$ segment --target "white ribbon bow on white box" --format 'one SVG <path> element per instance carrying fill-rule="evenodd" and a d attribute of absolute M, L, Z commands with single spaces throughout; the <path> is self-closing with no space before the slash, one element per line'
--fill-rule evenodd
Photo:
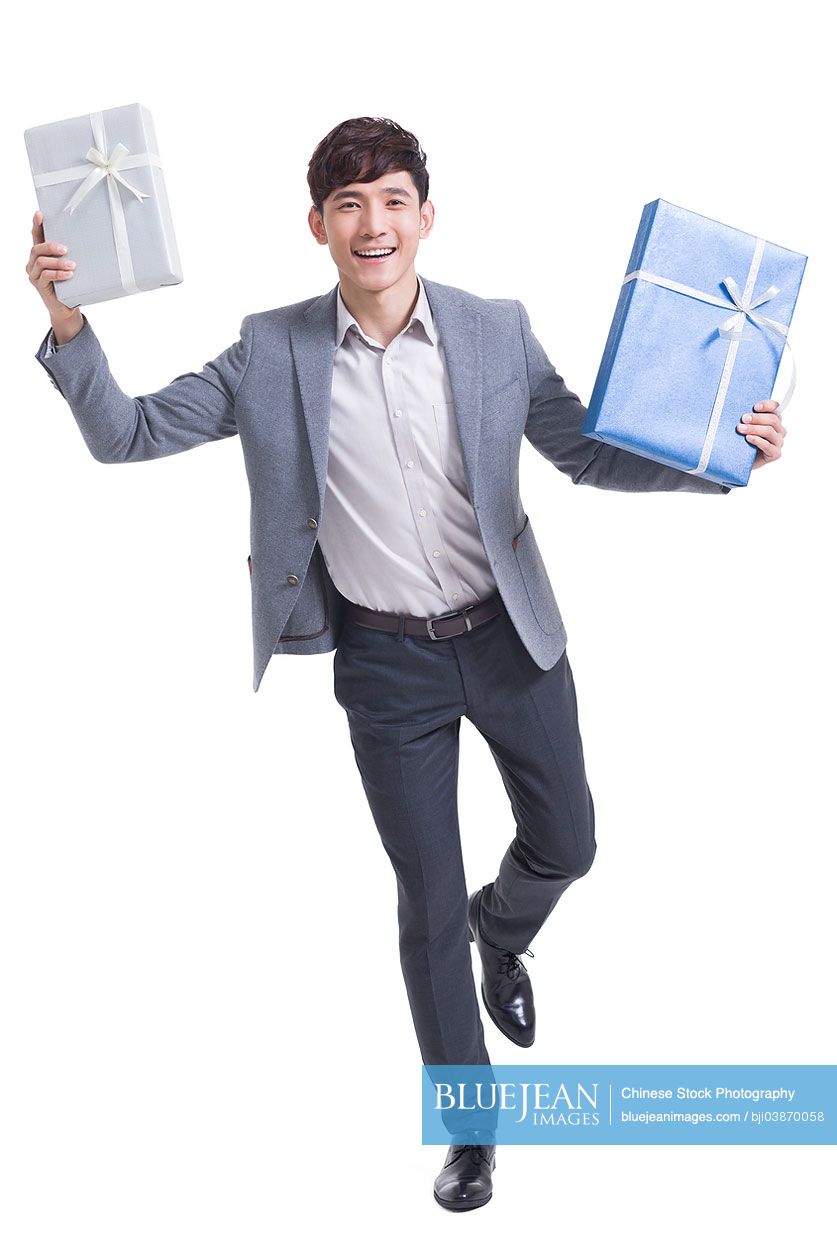
<path fill-rule="evenodd" d="M 132 185 L 122 174 L 123 170 L 152 165 L 162 169 L 162 164 L 158 155 L 150 152 L 133 153 L 121 142 L 114 143 L 109 156 L 103 114 L 96 112 L 89 114 L 94 143 L 85 154 L 87 164 L 47 172 L 33 176 L 35 188 L 83 179 L 81 184 L 63 209 L 72 214 L 90 192 L 102 179 L 106 180 L 111 212 L 111 222 L 122 286 L 127 294 L 134 294 L 140 291 L 136 283 L 124 210 L 117 184 L 121 184 L 142 203 L 149 195 Z"/>

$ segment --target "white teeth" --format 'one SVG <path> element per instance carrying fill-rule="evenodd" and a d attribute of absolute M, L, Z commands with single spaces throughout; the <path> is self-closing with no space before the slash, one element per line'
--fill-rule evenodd
<path fill-rule="evenodd" d="M 388 255 L 395 251 L 393 247 L 388 249 L 366 250 L 354 250 L 357 255 L 373 257 L 376 256 Z"/>

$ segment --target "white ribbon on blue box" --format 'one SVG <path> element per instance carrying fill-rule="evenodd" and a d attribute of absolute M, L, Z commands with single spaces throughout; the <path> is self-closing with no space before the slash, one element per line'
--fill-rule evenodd
<path fill-rule="evenodd" d="M 735 427 L 758 401 L 772 397 L 784 347 L 788 348 L 792 376 L 778 407 L 784 412 L 795 386 L 796 370 L 787 336 L 808 257 L 658 198 L 644 208 L 581 434 L 687 472 L 730 486 L 746 486 L 757 449 Z M 719 322 L 718 308 L 729 312 Z"/>
<path fill-rule="evenodd" d="M 24 132 L 35 189 L 42 212 L 45 239 L 64 243 L 77 268 L 71 278 L 61 281 L 57 288 L 59 299 L 70 307 L 102 301 L 182 282 L 181 268 L 151 112 L 139 104 L 131 104 L 30 128 Z"/>

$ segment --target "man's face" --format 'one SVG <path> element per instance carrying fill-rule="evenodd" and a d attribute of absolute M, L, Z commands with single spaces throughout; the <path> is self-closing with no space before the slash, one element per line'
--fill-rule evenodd
<path fill-rule="evenodd" d="M 313 206 L 309 212 L 309 225 L 318 242 L 326 244 L 341 276 L 351 284 L 369 291 L 381 291 L 394 285 L 412 268 L 420 239 L 426 238 L 432 226 L 434 210 L 429 199 L 420 208 L 416 187 L 410 174 L 403 171 L 390 171 L 373 182 L 350 184 L 331 193 L 324 202 L 322 219 Z M 358 254 L 385 249 L 385 255 L 365 259 Z"/>

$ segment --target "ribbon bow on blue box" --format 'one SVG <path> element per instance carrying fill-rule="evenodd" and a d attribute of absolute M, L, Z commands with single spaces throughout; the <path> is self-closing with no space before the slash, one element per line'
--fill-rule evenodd
<path fill-rule="evenodd" d="M 730 486 L 746 486 L 757 449 L 735 430 L 741 416 L 761 400 L 771 397 L 785 346 L 791 359 L 791 379 L 779 406 L 784 411 L 794 390 L 796 373 L 787 335 L 808 257 L 659 199 L 644 208 L 581 434 L 678 469 Z M 719 321 L 718 308 L 730 312 Z"/>

